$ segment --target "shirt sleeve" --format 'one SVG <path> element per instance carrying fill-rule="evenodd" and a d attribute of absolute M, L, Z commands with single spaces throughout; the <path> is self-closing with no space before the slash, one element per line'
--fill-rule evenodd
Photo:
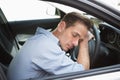
<path fill-rule="evenodd" d="M 32 61 L 32 62 L 40 68 L 41 68 L 46 71 L 52 74 L 61 74 L 66 73 L 79 71 L 83 71 L 84 69 L 82 65 L 77 63 L 77 62 L 72 61 L 69 57 L 66 56 L 64 50 L 63 52 L 59 46 L 55 44 L 55 45 L 52 43 L 46 43 L 48 42 L 44 43 L 44 45 L 42 45 L 42 49 L 38 51 L 38 53 L 39 55 L 33 58 Z M 51 45 L 53 46 L 50 46 Z"/>

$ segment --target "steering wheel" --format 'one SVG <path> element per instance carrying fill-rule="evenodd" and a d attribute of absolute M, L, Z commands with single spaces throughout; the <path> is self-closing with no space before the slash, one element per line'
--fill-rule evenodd
<path fill-rule="evenodd" d="M 99 32 L 96 26 L 94 24 L 93 28 L 92 28 L 95 39 L 91 39 L 88 43 L 89 48 L 90 62 L 90 68 L 94 68 L 95 64 L 95 61 L 97 57 L 98 52 L 99 54 L 100 48 L 100 37 Z M 77 59 L 79 48 L 79 46 L 74 47 L 70 52 L 72 61 L 73 60 L 74 61 L 78 60 Z"/>

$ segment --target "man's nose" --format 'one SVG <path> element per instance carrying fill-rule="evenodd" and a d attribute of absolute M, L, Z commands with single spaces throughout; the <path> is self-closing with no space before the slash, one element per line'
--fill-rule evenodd
<path fill-rule="evenodd" d="M 73 40 L 74 47 L 75 46 L 77 46 L 79 41 L 79 39 L 75 39 L 77 40 Z"/>

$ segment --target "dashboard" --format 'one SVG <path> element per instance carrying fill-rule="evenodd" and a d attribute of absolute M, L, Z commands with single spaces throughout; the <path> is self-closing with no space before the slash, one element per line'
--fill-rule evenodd
<path fill-rule="evenodd" d="M 101 24 L 99 25 L 100 33 L 101 41 L 105 43 L 109 48 L 114 49 L 120 52 L 120 30 L 115 28 L 110 25 L 106 24 Z"/>
<path fill-rule="evenodd" d="M 106 35 L 106 36 L 108 43 L 119 49 L 120 49 L 120 35 L 116 32 L 113 30 L 109 30 L 109 29 L 105 32 L 107 32 Z"/>

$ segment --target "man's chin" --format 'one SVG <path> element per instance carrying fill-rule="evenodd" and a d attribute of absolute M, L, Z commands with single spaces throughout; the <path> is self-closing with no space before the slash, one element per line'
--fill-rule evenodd
<path fill-rule="evenodd" d="M 65 52 L 69 51 L 69 49 L 64 49 Z"/>
<path fill-rule="evenodd" d="M 66 47 L 62 49 L 63 51 L 68 52 L 70 49 Z"/>

